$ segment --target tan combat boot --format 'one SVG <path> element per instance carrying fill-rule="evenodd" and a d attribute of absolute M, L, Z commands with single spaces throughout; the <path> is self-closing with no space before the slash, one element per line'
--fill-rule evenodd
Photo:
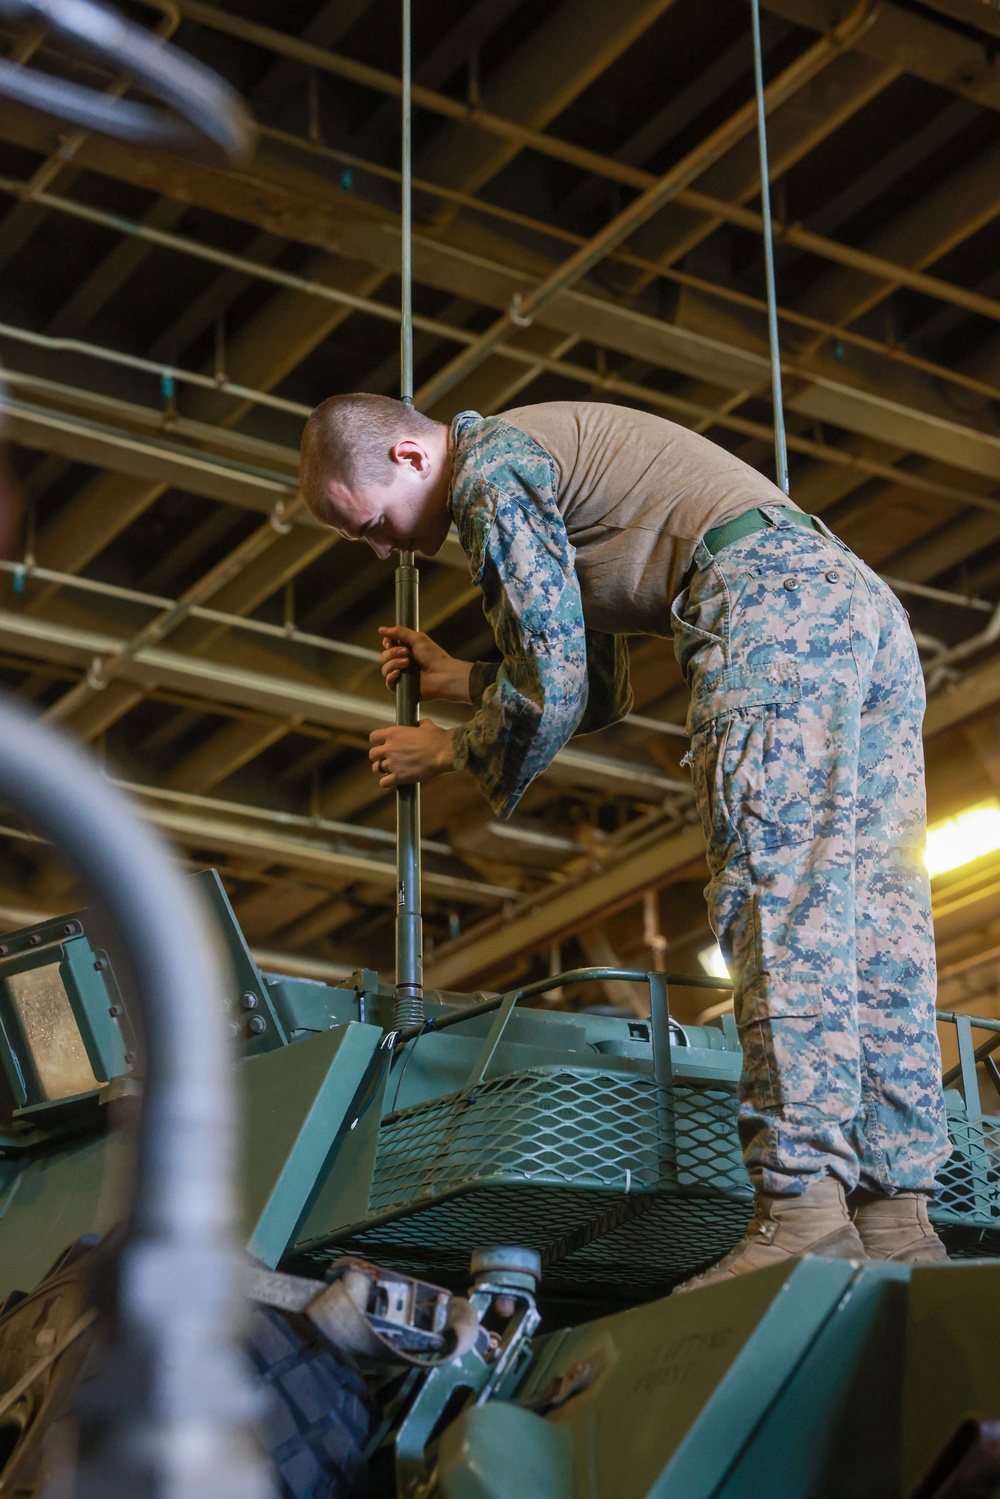
<path fill-rule="evenodd" d="M 915 1264 L 933 1264 L 950 1262 L 947 1250 L 929 1222 L 926 1197 L 917 1192 L 900 1192 L 891 1197 L 872 1193 L 863 1188 L 852 1194 L 852 1217 L 869 1259 Z"/>
<path fill-rule="evenodd" d="M 745 1236 L 720 1262 L 675 1288 L 675 1292 L 685 1292 L 719 1281 L 785 1262 L 795 1256 L 811 1254 L 840 1259 L 865 1260 L 865 1247 L 848 1213 L 843 1185 L 831 1176 L 825 1174 L 800 1195 L 776 1197 L 756 1192 L 754 1214 Z"/>

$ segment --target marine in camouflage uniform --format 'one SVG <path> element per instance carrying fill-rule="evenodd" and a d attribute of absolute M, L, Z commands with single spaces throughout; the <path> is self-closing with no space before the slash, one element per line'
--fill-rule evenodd
<path fill-rule="evenodd" d="M 672 603 L 675 650 L 691 690 L 689 762 L 708 847 L 710 919 L 736 983 L 734 1006 L 744 1052 L 739 1128 L 753 1184 L 774 1195 L 794 1194 L 826 1170 L 851 1190 L 933 1192 L 937 1170 L 949 1155 L 934 1018 L 935 966 L 927 871 L 922 860 L 924 807 L 921 723 L 925 700 L 919 661 L 904 611 L 887 586 L 824 527 L 806 531 L 779 508 L 764 506 L 769 527 L 729 544 L 717 557 L 699 543 L 690 581 Z M 504 662 L 472 668 L 473 719 L 455 732 L 455 765 L 472 771 L 499 816 L 508 817 L 528 785 L 572 735 L 613 723 L 630 709 L 625 638 L 587 629 L 572 548 L 558 507 L 556 468 L 547 452 L 514 425 L 466 411 L 452 423 L 452 514 Z"/>
<path fill-rule="evenodd" d="M 626 633 L 671 637 L 691 692 L 689 761 L 708 847 L 710 916 L 735 980 L 735 1013 L 743 1048 L 739 1128 L 756 1198 L 746 1238 L 698 1283 L 773 1264 L 800 1252 L 921 1262 L 948 1258 L 927 1219 L 926 1200 L 949 1153 L 934 1018 L 934 960 L 927 875 L 923 860 L 922 673 L 904 612 L 884 584 L 821 524 L 802 514 L 768 479 L 704 437 L 650 414 L 597 402 L 546 402 L 487 418 L 463 411 L 447 429 L 379 396 L 345 396 L 316 409 L 304 440 L 304 493 L 317 515 L 386 556 L 427 535 L 433 556 L 453 518 L 503 661 L 464 666 L 418 633 L 386 626 L 382 668 L 388 683 L 414 658 L 437 696 L 474 703 L 475 713 L 450 736 L 432 724 L 373 730 L 370 759 L 383 787 L 468 768 L 499 817 L 506 817 L 571 736 L 620 721 L 630 707 Z M 376 456 L 368 485 L 349 466 L 327 467 L 323 441 Z"/>

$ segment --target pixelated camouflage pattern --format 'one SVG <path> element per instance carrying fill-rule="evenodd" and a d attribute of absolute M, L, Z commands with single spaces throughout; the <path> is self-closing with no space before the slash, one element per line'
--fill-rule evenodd
<path fill-rule="evenodd" d="M 949 1150 L 934 1016 L 936 977 L 928 875 L 923 860 L 925 814 L 921 726 L 926 700 L 918 657 L 903 608 L 885 584 L 824 528 L 814 532 L 789 524 L 780 509 L 764 509 L 775 526 L 733 542 L 714 558 L 702 542 L 690 584 L 673 603 L 675 648 L 691 690 L 689 758 L 708 847 L 710 918 L 735 981 L 735 1012 L 745 1058 L 740 1090 L 740 1134 L 751 1179 L 768 1193 L 796 1193 L 826 1169 L 851 1189 L 931 1191 Z"/>
<path fill-rule="evenodd" d="M 475 665 L 470 686 L 478 711 L 454 733 L 455 768 L 469 768 L 498 816 L 508 818 L 528 786 L 575 732 L 585 733 L 619 720 L 631 707 L 626 640 L 586 630 L 572 547 L 557 502 L 557 473 L 552 457 L 526 434 L 500 419 L 468 411 L 457 415 L 451 427 L 452 475 L 450 505 L 462 546 L 469 560 L 472 578 L 483 594 L 484 609 L 503 659 L 498 665 Z"/>

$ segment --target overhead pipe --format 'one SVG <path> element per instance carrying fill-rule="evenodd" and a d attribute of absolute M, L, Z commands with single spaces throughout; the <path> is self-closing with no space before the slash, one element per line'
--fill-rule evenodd
<path fill-rule="evenodd" d="M 676 395 L 557 358 L 545 358 L 517 345 L 503 344 L 497 354 L 516 363 L 543 368 L 594 389 L 623 395 L 637 402 L 768 442 L 773 439 L 773 426 L 712 408 Z M 1000 499 L 930 479 L 919 473 L 875 461 L 825 443 L 790 432 L 787 437 L 789 449 L 816 459 L 993 514 L 1000 513 Z M 155 457 L 158 449 L 151 438 L 68 416 L 56 409 L 32 407 L 0 395 L 0 408 L 9 415 L 49 425 L 56 431 L 110 442 L 114 447 Z M 230 478 L 251 488 L 270 489 L 276 497 L 272 511 L 277 525 L 284 525 L 283 508 L 296 494 L 292 483 L 253 469 L 172 445 L 162 450 L 164 460 L 180 462 L 194 474 L 202 472 L 212 479 Z M 8 380 L 14 385 L 25 383 L 38 390 L 65 397 L 73 388 L 8 369 Z M 439 323 L 432 331 L 461 343 L 471 344 L 477 335 Z M 783 373 L 816 379 L 785 360 Z M 89 392 L 78 393 L 91 405 L 102 399 Z M 372 305 L 373 315 L 385 315 L 386 308 L 378 303 Z M 161 414 L 150 411 L 151 425 L 162 424 Z M 299 514 L 303 523 L 315 525 L 306 514 Z M 220 432 L 220 438 L 233 439 L 230 433 Z M 414 325 L 429 321 L 414 318 Z"/>
<path fill-rule="evenodd" d="M 656 183 L 656 174 L 575 145 L 415 84 L 411 92 L 414 103 L 435 113 L 503 138 L 607 179 L 643 191 Z M 353 80 L 382 94 L 401 96 L 401 78 L 197 0 L 177 0 L 177 9 L 187 17 L 224 34 L 232 35 L 310 68 Z M 999 304 L 991 299 L 793 225 L 774 224 L 772 229 L 777 241 L 878 278 L 890 280 L 990 318 L 1000 317 Z M 760 234 L 764 225 L 760 213 L 689 188 L 677 194 L 676 202 Z M 841 26 L 842 48 L 848 48 L 874 22 L 876 7 L 872 4 L 859 17 L 858 30 L 847 35 Z"/>
<path fill-rule="evenodd" d="M 185 607 L 187 617 L 221 625 L 228 629 L 247 632 L 375 664 L 380 660 L 380 653 L 373 649 L 300 630 L 293 626 L 278 625 L 200 605 L 188 603 Z M 26 581 L 35 580 L 132 603 L 171 614 L 181 609 L 181 601 L 44 567 L 33 561 L 15 562 L 0 558 L 0 571 L 12 574 L 22 589 Z"/>
<path fill-rule="evenodd" d="M 391 306 L 264 266 L 256 262 L 78 204 L 46 194 L 37 197 L 49 207 L 176 249 L 180 252 L 269 280 L 387 321 L 400 322 L 400 312 Z M 562 359 L 546 358 L 508 342 L 496 350 L 506 359 L 562 375 L 594 389 L 602 389 L 698 420 L 707 420 L 728 430 L 771 442 L 774 428 L 608 374 Z M 788 433 L 788 447 L 806 455 L 946 499 L 1000 514 L 1000 500 L 935 481 L 920 475 L 856 456 L 827 444 Z M 416 314 L 412 326 L 440 338 L 468 346 L 475 345 L 478 337 L 469 330 Z M 291 486 L 236 467 L 226 471 L 236 478 L 291 494 Z M 223 472 L 219 460 L 171 452 L 171 456 L 180 456 L 194 471 Z M 984 305 L 969 309 L 1000 321 L 1000 300 L 977 298 Z M 123 434 L 115 434 L 115 445 L 149 451 L 150 442 Z M 815 373 L 785 360 L 783 373 L 815 382 Z M 40 389 L 52 383 L 11 372 L 12 383 L 28 379 Z M 871 274 L 897 274 L 898 269 L 878 261 Z M 61 429 L 73 430 L 72 420 L 55 414 Z M 0 191 L 15 191 L 9 179 L 0 178 Z M 920 288 L 935 296 L 933 288 Z M 991 388 L 980 393 L 994 394 Z"/>
<path fill-rule="evenodd" d="M 347 731 L 370 730 L 373 718 L 386 720 L 391 716 L 377 700 L 304 681 L 297 681 L 217 661 L 154 648 L 136 657 L 130 682 L 148 688 L 151 677 L 157 686 L 163 681 L 211 690 L 215 700 L 258 709 L 277 717 L 300 716 L 309 722 Z M 653 801 L 689 789 L 688 784 L 665 776 L 659 771 L 621 759 L 566 747 L 553 760 L 552 771 L 587 784 L 612 787 L 624 795 L 642 795 Z M 109 635 L 0 608 L 0 640 L 17 640 L 43 647 L 61 646 L 79 659 L 111 657 L 122 642 Z"/>
<path fill-rule="evenodd" d="M 250 852 L 270 863 L 292 867 L 302 874 L 328 875 L 348 884 L 359 881 L 369 884 L 395 884 L 395 865 L 354 850 L 333 847 L 315 840 L 276 833 L 256 819 L 254 824 L 213 818 L 200 809 L 196 815 L 148 804 L 142 810 L 150 823 L 171 836 L 173 842 L 183 848 L 210 849 L 226 852 Z M 424 875 L 427 888 L 441 900 L 491 907 L 517 899 L 523 892 L 507 887 L 460 876 L 433 872 Z M 34 843 L 46 841 L 33 833 L 0 821 L 0 837 Z"/>
<path fill-rule="evenodd" d="M 855 330 L 834 325 L 793 308 L 777 306 L 778 319 L 918 370 L 942 382 L 956 385 L 995 400 L 1000 400 L 1000 388 Z M 754 312 L 767 313 L 767 300 L 678 268 L 675 264 L 655 262 L 619 246 L 608 258 L 646 273 L 651 280 L 658 277 Z M 587 236 L 461 191 L 414 177 L 413 188 L 481 214 L 575 246 L 585 244 Z M 400 172 L 368 159 L 274 127 L 260 127 L 259 134 L 311 155 L 333 160 L 349 167 L 398 184 Z M 677 202 L 683 202 L 686 194 L 679 194 Z M 208 384 L 211 377 L 198 376 Z"/>
<path fill-rule="evenodd" d="M 375 665 L 380 659 L 379 651 L 349 642 L 305 632 L 288 625 L 278 625 L 196 604 L 187 604 L 187 617 L 217 624 L 229 629 L 263 635 L 268 638 L 343 655 Z M 12 575 L 22 586 L 31 579 L 115 599 L 162 611 L 172 612 L 180 608 L 179 600 L 48 568 L 33 561 L 19 562 L 0 559 L 0 571 Z M 642 731 L 686 737 L 686 730 L 681 725 L 638 714 L 629 714 L 621 722 Z M 957 595 L 953 597 L 940 590 L 931 590 L 931 595 L 946 601 L 960 602 L 964 607 L 979 607 L 982 602 Z M 353 825 L 344 824 L 345 830 Z"/>
<path fill-rule="evenodd" d="M 71 715 L 96 692 L 101 690 L 122 673 L 129 662 L 145 651 L 156 646 L 189 617 L 191 608 L 221 589 L 273 544 L 276 532 L 270 523 L 265 523 L 242 542 L 171 605 L 119 646 L 109 658 L 93 662 L 86 676 L 45 711 L 43 717 L 50 721 L 58 721 Z M 282 516 L 283 523 L 289 521 L 304 505 L 299 495 L 289 503 Z"/>
<path fill-rule="evenodd" d="M 224 798 L 143 783 L 124 780 L 118 777 L 108 776 L 109 783 L 132 795 L 215 811 L 256 821 L 262 821 L 284 827 L 300 828 L 306 831 L 329 833 L 362 841 L 395 846 L 395 835 L 387 830 L 360 823 L 343 821 L 232 802 Z M 450 845 L 434 840 L 422 840 L 423 851 L 453 858 L 456 854 Z"/>
<path fill-rule="evenodd" d="M 924 669 L 928 693 L 932 692 L 951 676 L 950 668 L 955 664 L 1000 641 L 1000 603 L 994 607 L 989 623 L 984 629 L 951 647 L 938 652 L 925 664 Z"/>
<path fill-rule="evenodd" d="M 211 375 L 97 345 L 74 337 L 48 335 L 0 322 L 0 335 L 55 352 L 79 353 L 141 372 L 210 390 L 298 416 L 309 416 L 310 406 L 235 382 L 220 373 Z M 796 309 L 777 306 L 777 318 L 925 373 L 936 379 L 1000 402 L 999 387 L 851 329 L 835 326 Z M 609 257 L 629 266 L 755 312 L 767 312 L 768 303 L 748 293 L 645 258 L 618 247 Z M 226 256 L 235 262 L 231 268 L 287 286 L 393 322 L 398 315 L 387 305 L 279 271 L 260 262 L 237 256 Z M 412 186 L 479 212 L 575 245 L 586 244 L 585 236 L 429 181 L 413 178 Z M 92 210 L 55 195 L 41 200 L 28 184 L 22 184 L 23 195 L 55 210 L 70 213 L 78 206 L 84 209 L 86 217 L 123 232 L 123 221 L 135 237 L 155 238 L 158 243 L 198 258 L 204 248 L 191 240 L 108 214 L 96 218 Z M 262 128 L 261 132 L 312 154 L 323 155 L 399 183 L 400 174 L 375 162 L 274 129 Z M 415 327 L 446 339 L 471 342 L 473 337 L 467 330 L 429 319 L 415 319 Z M 982 297 L 974 310 L 1000 320 L 1000 301 Z M 940 296 L 948 284 L 927 278 L 938 290 L 926 288 L 928 295 Z M 894 274 L 900 269 L 879 260 L 884 275 Z M 963 298 L 964 288 L 953 288 Z M 207 247 L 210 258 L 219 258 Z"/>
<path fill-rule="evenodd" d="M 422 408 L 431 407 L 495 351 L 518 329 L 528 325 L 547 303 L 566 291 L 631 234 L 744 138 L 757 122 L 757 100 L 745 104 L 543 280 L 529 292 L 515 298 L 509 309 L 469 347 L 456 356 L 423 386 L 415 399 Z M 810 47 L 774 80 L 765 93 L 769 110 L 788 99 L 833 61 L 870 22 L 871 0 L 864 0 L 844 21 Z"/>

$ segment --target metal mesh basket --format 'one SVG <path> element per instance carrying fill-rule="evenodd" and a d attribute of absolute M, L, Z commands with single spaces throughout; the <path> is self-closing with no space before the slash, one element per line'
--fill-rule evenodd
<path fill-rule="evenodd" d="M 548 1289 L 627 1295 L 661 1292 L 724 1254 L 743 1233 L 752 1196 L 737 1141 L 735 1092 L 729 1087 L 676 1083 L 659 1094 L 652 1076 L 594 1068 L 549 1066 L 502 1076 L 387 1117 L 381 1127 L 367 1222 L 352 1229 L 329 1253 L 359 1252 L 408 1270 L 462 1282 L 472 1250 L 486 1242 L 516 1242 L 542 1252 Z M 1000 1120 L 952 1120 L 953 1152 L 932 1217 L 960 1254 L 1000 1252 Z"/>

